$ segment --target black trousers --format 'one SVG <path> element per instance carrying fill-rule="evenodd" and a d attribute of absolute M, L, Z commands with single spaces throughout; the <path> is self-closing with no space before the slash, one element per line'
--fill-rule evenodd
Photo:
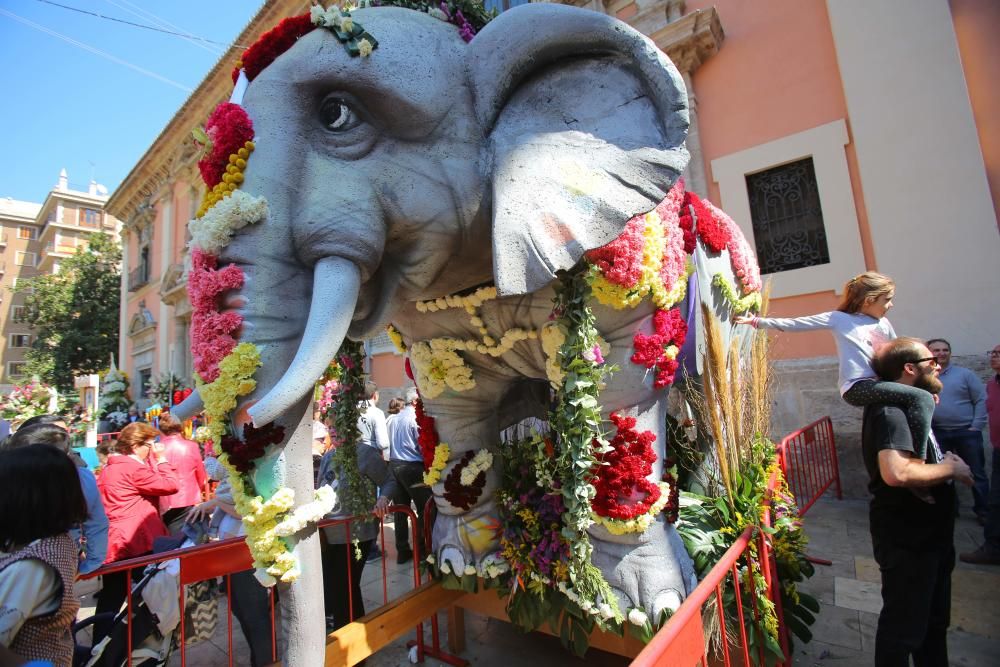
<path fill-rule="evenodd" d="M 251 662 L 253 667 L 263 667 L 274 662 L 272 657 L 273 647 L 269 599 L 268 590 L 258 582 L 251 569 L 229 575 L 232 598 L 232 611 L 239 623 L 251 652 Z"/>
<path fill-rule="evenodd" d="M 875 662 L 876 667 L 909 667 L 911 655 L 914 667 L 948 667 L 948 656 L 946 636 L 950 620 L 951 574 L 955 564 L 955 552 L 952 540 L 931 550 L 909 548 L 884 535 L 873 524 L 872 533 L 874 555 L 881 571 L 883 607 L 879 617 L 876 635 Z"/>
<path fill-rule="evenodd" d="M 326 615 L 334 620 L 333 629 L 337 629 L 363 616 L 365 612 L 360 584 L 366 560 L 375 540 L 360 541 L 361 560 L 356 559 L 354 544 L 322 544 L 323 583 L 324 591 L 324 606 Z M 350 589 L 347 583 L 348 571 L 348 559 L 350 559 Z M 348 591 L 350 590 L 350 601 Z"/>
<path fill-rule="evenodd" d="M 423 485 L 423 463 L 419 462 L 390 461 L 389 467 L 397 482 L 397 495 L 393 498 L 393 502 L 400 505 L 409 506 L 411 499 L 415 504 L 419 521 L 418 532 L 421 557 L 428 555 L 424 543 L 424 533 L 423 529 L 425 508 L 427 502 L 432 496 L 431 489 Z M 395 513 L 394 520 L 395 543 L 398 553 L 404 553 L 410 550 L 408 520 L 405 514 Z"/>

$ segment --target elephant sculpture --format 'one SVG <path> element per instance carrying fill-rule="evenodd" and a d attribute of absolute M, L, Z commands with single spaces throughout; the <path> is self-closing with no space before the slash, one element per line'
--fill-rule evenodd
<path fill-rule="evenodd" d="M 358 341 L 391 325 L 408 350 L 416 382 L 449 456 L 432 488 L 438 511 L 433 530 L 432 560 L 457 573 L 497 562 L 498 538 L 484 529 L 496 525 L 500 461 L 484 466 L 477 491 L 456 506 L 441 481 L 481 451 L 497 452 L 499 431 L 527 417 L 547 415 L 548 387 L 559 384 L 547 335 L 559 336 L 552 308 L 563 277 L 590 267 L 595 298 L 588 301 L 602 345 L 592 353 L 616 368 L 601 391 L 600 415 L 635 418 L 626 427 L 649 435 L 655 455 L 646 468 L 649 481 L 662 479 L 667 386 L 678 363 L 693 368 L 699 303 L 707 303 L 721 319 L 751 303 L 760 286 L 755 261 L 734 223 L 683 189 L 680 176 L 686 164 L 687 96 L 680 74 L 651 41 L 624 24 L 603 14 L 552 4 L 526 4 L 477 26 L 470 4 L 452 2 L 420 9 L 386 6 L 314 13 L 284 23 L 245 55 L 234 101 L 244 110 L 254 141 L 240 144 L 206 202 L 245 217 L 222 232 L 192 225 L 193 245 L 205 248 L 192 267 L 192 305 L 201 316 L 192 335 L 216 339 L 194 351 L 205 385 L 183 408 L 197 407 L 219 375 L 218 362 L 238 342 L 254 345 L 260 368 L 235 401 L 230 425 L 285 426 L 262 450 L 248 479 L 264 500 L 286 485 L 302 500 L 312 495 L 307 410 L 313 385 L 347 337 Z M 599 521 L 588 528 L 593 563 L 604 576 L 621 612 L 640 610 L 653 619 L 676 607 L 695 584 L 691 562 L 673 526 L 658 514 L 637 530 L 616 534 Z M 322 615 L 305 583 L 292 585 L 285 627 L 296 626 L 289 648 L 289 664 L 314 664 Z M 291 537 L 303 581 L 319 572 L 314 538 L 308 527 Z M 691 330 L 685 345 L 661 329 L 686 321 Z M 208 132 L 218 148 L 240 132 L 228 127 Z M 637 364 L 640 343 L 654 348 L 653 358 Z M 644 498 L 614 498 L 624 505 Z"/>

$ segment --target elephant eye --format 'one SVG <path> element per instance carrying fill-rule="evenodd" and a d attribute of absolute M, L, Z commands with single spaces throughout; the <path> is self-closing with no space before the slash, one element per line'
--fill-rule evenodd
<path fill-rule="evenodd" d="M 321 123 L 325 129 L 334 132 L 342 132 L 350 129 L 356 126 L 360 121 L 357 115 L 347 103 L 342 99 L 335 97 L 328 97 L 322 103 L 319 112 Z"/>

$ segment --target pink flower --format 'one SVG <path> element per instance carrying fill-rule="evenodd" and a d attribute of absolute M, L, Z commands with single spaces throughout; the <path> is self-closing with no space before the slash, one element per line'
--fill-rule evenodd
<path fill-rule="evenodd" d="M 645 219 L 643 215 L 638 215 L 629 220 L 621 235 L 606 245 L 586 253 L 587 260 L 598 267 L 605 279 L 614 284 L 624 287 L 633 287 L 638 284 L 642 274 L 642 266 L 644 243 Z"/>
<path fill-rule="evenodd" d="M 590 350 L 584 352 L 582 356 L 586 360 L 596 364 L 603 364 L 605 360 L 599 345 L 595 344 Z"/>
<path fill-rule="evenodd" d="M 232 311 L 223 313 L 218 310 L 220 295 L 226 291 L 243 287 L 244 277 L 242 270 L 231 264 L 220 271 L 216 269 L 218 261 L 216 257 L 195 248 L 192 252 L 192 266 L 188 281 L 189 297 L 192 305 L 191 336 L 192 353 L 195 370 L 204 381 L 211 382 L 219 377 L 218 363 L 233 350 L 238 343 L 236 335 L 242 324 L 242 316 Z"/>

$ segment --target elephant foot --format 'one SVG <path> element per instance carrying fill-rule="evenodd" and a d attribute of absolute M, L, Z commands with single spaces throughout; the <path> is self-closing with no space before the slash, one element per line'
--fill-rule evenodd
<path fill-rule="evenodd" d="M 466 512 L 455 514 L 437 514 L 432 533 L 432 553 L 427 562 L 444 575 L 473 576 L 495 578 L 507 570 L 506 564 L 499 555 L 498 522 L 494 503 L 489 501 Z"/>
<path fill-rule="evenodd" d="M 593 547 L 592 563 L 599 568 L 618 599 L 619 607 L 632 624 L 643 625 L 648 618 L 656 626 L 662 617 L 674 612 L 697 584 L 694 565 L 674 527 L 661 516 L 642 534 L 614 535 L 595 523 L 589 530 Z"/>

